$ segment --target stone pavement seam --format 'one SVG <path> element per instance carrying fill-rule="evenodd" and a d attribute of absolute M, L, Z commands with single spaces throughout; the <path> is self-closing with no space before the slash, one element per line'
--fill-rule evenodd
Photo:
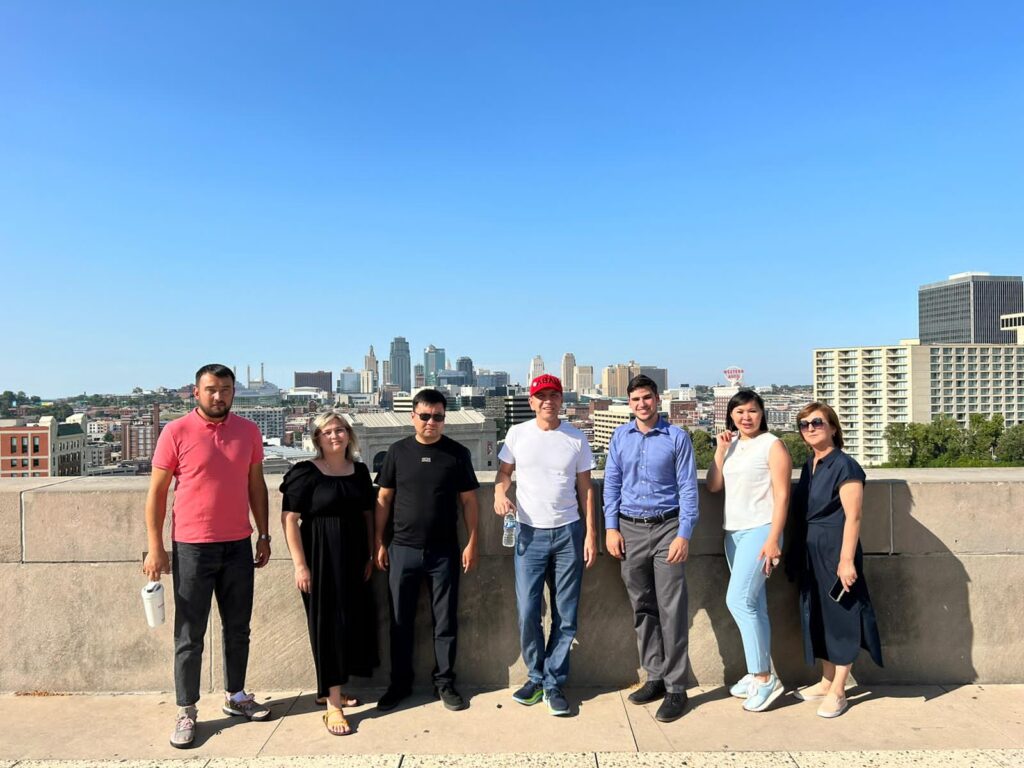
<path fill-rule="evenodd" d="M 289 714 L 291 713 L 299 699 L 306 691 L 299 691 L 292 699 L 284 713 L 278 717 L 273 729 L 256 752 L 255 757 L 257 758 L 261 757 L 263 752 L 266 748 L 270 741 L 282 725 Z"/>

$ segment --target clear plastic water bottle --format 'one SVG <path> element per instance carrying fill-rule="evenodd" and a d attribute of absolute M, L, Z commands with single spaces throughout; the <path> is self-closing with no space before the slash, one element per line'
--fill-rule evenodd
<path fill-rule="evenodd" d="M 503 521 L 503 532 L 502 545 L 505 547 L 514 547 L 517 527 L 516 517 L 514 513 L 510 512 L 505 514 Z"/>

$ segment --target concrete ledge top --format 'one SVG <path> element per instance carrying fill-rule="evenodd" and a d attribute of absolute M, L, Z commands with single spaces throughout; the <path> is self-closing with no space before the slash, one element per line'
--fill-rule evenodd
<path fill-rule="evenodd" d="M 868 482 L 890 483 L 901 481 L 910 484 L 933 483 L 1024 483 L 1024 467 L 1002 468 L 866 469 Z M 76 492 L 145 491 L 151 479 L 147 476 L 125 477 L 108 476 L 104 477 L 12 478 L 0 479 L 0 492 Z M 271 494 L 276 493 L 282 479 L 282 475 L 266 475 L 266 483 Z M 483 486 L 494 485 L 497 472 L 477 472 L 478 479 Z M 698 471 L 698 479 L 702 484 L 705 479 L 706 471 Z M 594 480 L 603 481 L 603 472 L 595 471 Z M 799 470 L 794 470 L 793 479 L 799 479 Z"/>

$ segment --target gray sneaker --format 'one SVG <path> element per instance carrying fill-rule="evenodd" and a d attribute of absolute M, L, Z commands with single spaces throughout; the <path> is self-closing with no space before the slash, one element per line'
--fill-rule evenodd
<path fill-rule="evenodd" d="M 197 710 L 195 706 L 179 708 L 176 721 L 175 729 L 170 740 L 171 746 L 180 749 L 189 748 L 193 745 L 197 716 Z"/>
<path fill-rule="evenodd" d="M 254 695 L 250 693 L 236 699 L 226 695 L 222 711 L 228 715 L 243 716 L 252 721 L 265 721 L 270 717 L 271 713 L 269 708 L 255 701 Z"/>

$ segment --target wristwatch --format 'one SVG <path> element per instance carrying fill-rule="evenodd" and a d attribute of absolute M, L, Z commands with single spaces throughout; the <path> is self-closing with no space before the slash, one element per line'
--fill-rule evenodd
<path fill-rule="evenodd" d="M 260 534 L 258 537 L 258 541 L 265 541 L 270 544 L 272 538 L 270 534 Z"/>

